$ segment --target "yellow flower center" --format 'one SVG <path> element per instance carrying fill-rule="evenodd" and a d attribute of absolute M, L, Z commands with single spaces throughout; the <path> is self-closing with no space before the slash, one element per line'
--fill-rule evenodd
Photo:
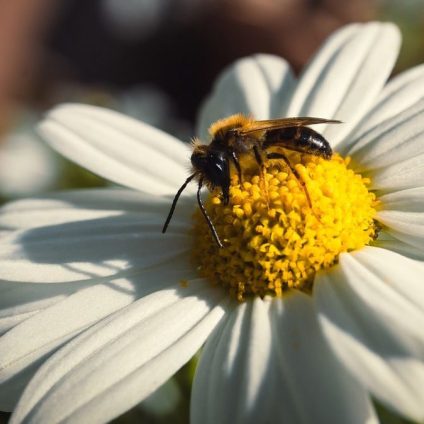
<path fill-rule="evenodd" d="M 344 159 L 335 153 L 330 161 L 311 155 L 292 153 L 289 157 L 304 184 L 283 164 L 277 161 L 268 162 L 262 173 L 244 173 L 241 185 L 236 174 L 231 180 L 229 205 L 223 205 L 219 191 L 211 193 L 206 203 L 206 208 L 225 248 L 218 248 L 200 211 L 195 212 L 195 249 L 193 255 L 201 275 L 215 284 L 221 285 L 240 301 L 249 296 L 263 296 L 267 295 L 282 296 L 285 290 L 295 288 L 310 292 L 316 271 L 334 266 L 340 253 L 359 249 L 369 243 L 375 236 L 376 229 L 374 221 L 377 201 L 374 194 L 368 191 L 369 180 L 348 168 L 349 158 Z"/>

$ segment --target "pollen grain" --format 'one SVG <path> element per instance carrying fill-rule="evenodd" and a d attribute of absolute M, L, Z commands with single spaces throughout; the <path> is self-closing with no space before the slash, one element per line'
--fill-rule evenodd
<path fill-rule="evenodd" d="M 349 168 L 349 158 L 343 158 L 335 153 L 330 161 L 311 155 L 292 153 L 290 159 L 304 183 L 304 188 L 290 170 L 275 161 L 266 164 L 263 174 L 264 182 L 257 173 L 243 175 L 243 184 L 239 183 L 236 173 L 232 176 L 229 205 L 223 205 L 218 191 L 212 192 L 206 203 L 206 208 L 224 245 L 221 250 L 210 235 L 209 228 L 198 210 L 195 214 L 194 238 L 196 248 L 193 253 L 193 258 L 202 276 L 207 278 L 214 284 L 220 285 L 227 289 L 231 295 L 240 301 L 252 296 L 282 296 L 288 289 L 295 288 L 310 293 L 315 275 L 319 270 L 328 268 L 337 263 L 340 253 L 359 249 L 373 240 L 376 230 L 374 222 L 377 202 L 375 195 L 367 189 L 370 181 Z M 309 204 L 305 191 L 305 187 L 310 198 Z"/>

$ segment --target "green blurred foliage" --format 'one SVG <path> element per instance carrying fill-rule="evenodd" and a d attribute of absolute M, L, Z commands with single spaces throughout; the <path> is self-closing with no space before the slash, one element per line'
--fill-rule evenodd
<path fill-rule="evenodd" d="M 399 27 L 402 34 L 402 46 L 399 58 L 396 65 L 395 74 L 424 62 L 424 0 L 386 0 L 380 3 L 380 8 L 378 14 L 379 20 L 386 21 L 390 21 L 396 23 Z"/>

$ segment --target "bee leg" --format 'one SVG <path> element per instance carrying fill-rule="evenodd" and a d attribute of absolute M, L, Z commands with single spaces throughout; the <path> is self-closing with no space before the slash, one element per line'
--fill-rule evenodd
<path fill-rule="evenodd" d="M 219 248 L 223 248 L 223 244 L 220 240 L 215 228 L 202 202 L 200 194 L 203 182 L 203 178 L 202 177 L 199 181 L 197 193 L 197 199 L 199 207 L 206 221 L 214 239 Z"/>
<path fill-rule="evenodd" d="M 259 150 L 258 146 L 254 145 L 256 146 L 253 146 L 254 156 L 255 154 L 255 159 L 260 168 L 264 167 L 263 166 L 263 160 Z"/>
<path fill-rule="evenodd" d="M 301 177 L 297 171 L 291 164 L 287 156 L 282 153 L 274 152 L 267 152 L 267 158 L 272 160 L 273 159 L 282 159 L 286 164 L 289 168 L 301 186 L 305 194 L 310 209 L 312 209 L 312 204 L 308 190 L 304 181 Z"/>
<path fill-rule="evenodd" d="M 260 173 L 260 182 L 263 190 L 266 196 L 268 209 L 269 208 L 268 195 L 268 191 L 266 181 L 264 174 L 264 164 L 261 153 L 260 152 L 258 146 L 254 145 L 253 148 L 255 159 L 259 167 Z"/>
<path fill-rule="evenodd" d="M 240 164 L 237 156 L 235 152 L 233 150 L 231 153 L 231 158 L 237 170 L 239 180 L 239 184 L 241 185 L 243 181 L 242 180 L 242 172 Z"/>

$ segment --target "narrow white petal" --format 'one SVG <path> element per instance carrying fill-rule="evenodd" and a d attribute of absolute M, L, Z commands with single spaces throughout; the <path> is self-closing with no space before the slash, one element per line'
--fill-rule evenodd
<path fill-rule="evenodd" d="M 68 296 L 83 288 L 88 286 L 89 283 L 66 283 L 58 285 L 44 284 L 24 284 L 12 282 L 0 282 L 0 334 L 16 325 L 20 322 L 28 318 L 35 313 L 48 307 L 64 299 Z"/>
<path fill-rule="evenodd" d="M 376 217 L 380 222 L 386 226 L 385 231 L 392 236 L 423 251 L 424 245 L 424 187 L 418 187 L 416 188 L 402 190 L 386 194 L 379 197 L 382 207 Z"/>
<path fill-rule="evenodd" d="M 357 170 L 371 179 L 371 189 L 387 192 L 416 188 L 424 186 L 424 138 L 424 101 L 420 100 L 394 118 L 385 121 L 373 128 L 362 136 L 353 146 L 348 153 L 354 160 Z"/>
<path fill-rule="evenodd" d="M 273 336 L 276 344 L 278 371 L 278 382 L 274 390 L 274 401 L 279 412 L 280 422 L 313 423 L 377 423 L 376 417 L 368 395 L 362 386 L 357 383 L 343 368 L 331 352 L 323 336 L 319 327 L 313 303 L 310 297 L 301 293 L 294 292 L 293 294 L 273 302 L 271 312 L 273 328 Z"/>
<path fill-rule="evenodd" d="M 278 118 L 284 115 L 286 102 L 294 86 L 294 78 L 287 62 L 280 58 L 274 56 L 261 54 L 241 59 L 222 73 L 216 82 L 211 94 L 206 100 L 199 114 L 197 133 L 203 141 L 208 141 L 208 128 L 215 121 L 237 113 L 243 113 L 247 115 L 251 115 L 256 119 Z"/>
<path fill-rule="evenodd" d="M 7 316 L 4 316 L 0 318 L 0 336 L 1 336 L 9 330 L 19 324 L 23 321 L 29 318 L 33 315 L 37 313 L 37 311 L 32 311 L 28 312 L 25 312 L 20 314 L 15 312 Z M 0 411 L 2 410 L 0 407 Z"/>
<path fill-rule="evenodd" d="M 424 153 L 424 145 L 423 141 L 424 137 L 424 99 L 394 117 L 373 128 L 368 132 L 362 135 L 360 139 L 356 142 L 348 153 L 359 166 L 356 167 L 359 171 L 371 169 L 373 178 L 378 178 L 380 169 L 384 170 L 390 165 L 399 164 L 406 160 L 413 158 Z"/>
<path fill-rule="evenodd" d="M 0 281 L 0 329 L 4 325 L 14 323 L 13 318 L 16 317 L 17 323 L 42 310 L 65 299 L 75 293 L 97 284 L 92 280 L 58 284 L 23 283 Z M 198 277 L 197 272 L 193 267 L 189 255 L 179 255 L 171 260 L 159 263 L 158 265 L 141 270 L 132 270 L 126 274 L 126 281 L 132 284 L 129 292 L 138 298 L 153 290 L 159 289 L 163 284 L 178 285 L 180 280 L 190 280 Z M 110 286 L 114 285 L 109 278 L 105 282 Z"/>
<path fill-rule="evenodd" d="M 371 178 L 371 183 L 370 188 L 374 190 L 389 191 L 393 191 L 424 186 L 424 153 L 420 153 L 414 157 L 393 164 L 377 170 L 372 170 L 368 172 L 364 172 L 363 175 Z"/>
<path fill-rule="evenodd" d="M 246 306 L 241 305 L 239 309 L 231 308 L 231 312 L 227 313 L 209 337 L 203 348 L 193 381 L 190 405 L 191 423 L 195 424 L 200 423 L 208 424 L 214 418 L 216 409 L 210 402 L 211 397 L 215 398 L 220 395 L 216 391 L 212 391 L 211 388 L 219 384 L 219 380 L 218 373 L 222 373 L 222 362 L 218 363 L 219 351 L 223 349 L 223 341 L 228 342 L 232 328 L 236 320 L 237 313 L 243 314 Z"/>
<path fill-rule="evenodd" d="M 11 203 L 0 209 L 0 228 L 4 228 L 8 230 L 14 230 L 32 228 L 87 220 L 91 220 L 120 215 L 123 213 L 122 209 L 113 210 L 100 210 L 94 207 L 85 209 L 71 204 L 60 199 L 53 199 L 45 197 L 43 198 L 37 198 L 26 200 L 19 200 Z"/>
<path fill-rule="evenodd" d="M 303 423 L 332 422 L 369 423 L 377 421 L 369 398 L 365 390 L 343 370 L 331 352 L 321 334 L 311 300 L 303 294 L 294 294 L 287 298 L 258 300 L 238 306 L 227 320 L 220 325 L 206 345 L 198 367 L 193 388 L 191 414 L 193 423 L 257 423 L 290 422 Z"/>
<path fill-rule="evenodd" d="M 424 261 L 424 250 L 414 246 L 408 243 L 403 242 L 392 235 L 385 230 L 381 230 L 378 239 L 373 242 L 373 246 L 378 247 L 392 251 L 401 254 L 401 255 L 415 260 Z"/>
<path fill-rule="evenodd" d="M 381 203 L 381 209 L 386 212 L 393 211 L 413 212 L 417 212 L 424 213 L 424 187 L 419 187 L 417 188 L 407 189 L 389 193 L 384 195 L 379 196 L 379 200 Z"/>
<path fill-rule="evenodd" d="M 357 379 L 367 386 L 375 397 L 407 417 L 420 421 L 424 419 L 424 361 L 424 337 L 422 331 L 424 324 L 422 285 L 423 265 L 382 249 L 367 248 L 353 254 L 343 254 L 340 258 L 340 264 L 331 271 L 320 275 L 317 279 L 315 287 L 315 297 L 321 324 L 325 334 L 335 352 Z"/>
<path fill-rule="evenodd" d="M 36 371 L 40 363 L 35 363 L 23 370 L 23 372 L 8 381 L 4 386 L 0 386 L 0 411 L 12 412 L 15 408 L 19 399 L 28 383 L 31 379 Z"/>
<path fill-rule="evenodd" d="M 15 374 L 17 369 L 23 369 L 30 363 L 50 352 L 89 326 L 135 300 L 135 295 L 132 284 L 125 280 L 116 280 L 107 284 L 101 285 L 96 285 L 69 296 L 65 299 L 47 308 L 15 327 L 0 338 L 0 384 L 6 381 Z"/>
<path fill-rule="evenodd" d="M 27 383 L 41 362 L 58 348 L 74 337 L 89 326 L 132 302 L 134 295 L 129 282 L 119 280 L 110 283 L 110 285 L 98 285 L 76 293 L 32 316 L 14 327 L 0 338 L 0 393 L 6 393 L 9 386 L 20 386 L 24 387 L 23 383 Z M 0 394 L 0 404 L 7 402 Z M 10 393 L 6 398 L 10 402 Z"/>
<path fill-rule="evenodd" d="M 88 189 L 81 190 L 58 192 L 28 199 L 22 199 L 8 203 L 0 209 L 0 227 L 8 230 L 29 228 L 98 219 L 126 214 L 127 216 L 131 214 L 143 216 L 149 215 L 157 217 L 159 221 L 164 222 L 172 202 L 172 197 L 161 197 L 132 190 L 116 189 Z M 191 222 L 192 211 L 196 204 L 196 200 L 189 196 L 180 198 L 173 220 Z"/>
<path fill-rule="evenodd" d="M 399 31 L 393 24 L 368 23 L 347 26 L 333 34 L 326 42 L 307 67 L 301 77 L 289 108 L 289 116 L 317 116 L 325 118 L 341 119 L 345 123 L 340 125 L 319 126 L 319 131 L 335 146 L 348 134 L 365 114 L 380 92 L 392 69 L 398 53 L 400 41 Z"/>
<path fill-rule="evenodd" d="M 196 352 L 221 318 L 224 312 L 219 303 L 222 295 L 219 290 L 210 287 L 200 280 L 198 285 L 184 289 L 159 291 L 142 299 L 95 326 L 60 350 L 40 369 L 25 391 L 12 418 L 11 423 L 24 422 L 30 417 L 32 423 L 58 422 L 64 420 L 70 423 L 78 423 L 88 419 L 92 423 L 106 422 L 119 415 L 145 398 L 162 384 Z"/>
<path fill-rule="evenodd" d="M 235 306 L 231 315 L 207 342 L 195 375 L 191 405 L 191 422 L 196 423 L 263 423 L 268 408 L 272 409 L 268 392 L 271 378 L 272 342 L 270 322 L 268 314 L 270 301 L 256 300 Z"/>
<path fill-rule="evenodd" d="M 176 256 L 190 248 L 191 240 L 189 233 L 190 226 L 177 221 L 173 222 L 166 234 L 161 234 L 163 218 L 148 214 L 144 216 L 123 215 L 35 228 L 16 232 L 4 238 L 0 247 L 0 279 L 15 281 L 51 283 L 49 282 L 64 282 L 93 279 L 115 275 L 134 268 L 142 268 L 154 265 Z"/>
<path fill-rule="evenodd" d="M 420 261 L 413 260 L 406 258 L 402 255 L 379 248 L 371 247 L 365 247 L 365 248 L 353 254 L 354 258 L 364 266 L 383 282 L 387 284 L 398 294 L 403 297 L 414 306 L 416 310 L 424 319 L 424 294 L 422 278 L 424 274 L 424 264 Z M 408 311 L 408 319 L 414 328 L 419 327 L 418 323 L 419 317 L 415 318 L 414 312 Z"/>
<path fill-rule="evenodd" d="M 367 134 L 382 124 L 396 118 L 400 114 L 412 107 L 422 100 L 424 96 L 424 65 L 420 65 L 400 74 L 388 82 L 382 91 L 375 103 L 370 109 L 347 139 L 344 140 L 338 148 L 343 154 L 350 154 L 350 145 L 354 151 L 356 144 Z"/>
<path fill-rule="evenodd" d="M 83 105 L 65 104 L 53 109 L 39 126 L 39 131 L 52 147 L 71 160 L 97 174 L 118 184 L 153 194 L 172 194 L 187 177 L 186 167 L 188 163 L 189 153 L 188 147 L 173 137 L 159 130 L 113 111 L 91 106 Z"/>
<path fill-rule="evenodd" d="M 424 186 L 424 151 L 423 147 L 424 129 L 423 121 L 424 113 L 424 101 L 420 101 L 394 118 L 385 122 L 370 130 L 354 147 L 355 151 L 351 152 L 359 171 L 363 170 L 363 175 L 371 177 L 371 189 L 387 192 L 419 187 Z"/>
<path fill-rule="evenodd" d="M 377 217 L 378 220 L 387 227 L 386 231 L 393 236 L 398 239 L 419 249 L 424 250 L 424 214 L 417 212 L 387 211 L 379 211 Z"/>
<path fill-rule="evenodd" d="M 0 373 L 0 404 L 9 411 L 22 392 L 16 389 L 13 398 L 8 388 L 17 386 L 23 389 L 42 362 L 60 346 L 90 325 L 119 309 L 136 299 L 168 287 L 179 287 L 179 280 L 188 280 L 191 284 L 197 273 L 193 268 L 188 257 L 179 257 L 173 261 L 159 265 L 123 279 L 111 281 L 84 289 L 89 283 L 83 285 L 79 283 L 51 285 L 8 283 L 3 291 L 5 306 L 11 306 L 0 311 L 5 317 L 0 319 L 0 324 L 5 322 L 13 327 L 4 337 L 0 338 L 0 359 L 9 362 L 3 364 Z M 69 288 L 67 290 L 59 291 L 62 287 Z M 26 296 L 19 299 L 19 293 Z M 10 290 L 16 286 L 19 290 Z M 71 286 L 74 290 L 75 294 L 70 291 Z M 18 315 L 22 311 L 30 311 Z"/>
<path fill-rule="evenodd" d="M 129 303 L 135 294 L 133 287 L 129 282 L 115 281 L 105 286 L 99 285 L 83 290 L 76 294 L 60 295 L 55 295 L 56 290 L 66 285 L 49 285 L 51 297 L 47 296 L 43 289 L 45 285 L 13 284 L 22 287 L 17 293 L 28 295 L 24 288 L 31 288 L 31 294 L 36 295 L 38 290 L 40 298 L 44 294 L 45 298 L 1 311 L 10 315 L 0 319 L 0 323 L 7 324 L 12 328 L 4 335 L 0 339 L 0 410 L 11 411 L 28 383 L 44 359 L 52 353 L 60 346 L 93 323 Z M 26 309 L 32 312 L 17 314 L 20 309 Z M 11 300 L 9 295 L 7 300 Z"/>
<path fill-rule="evenodd" d="M 89 281 L 57 284 L 24 283 L 8 282 L 0 281 L 0 328 L 4 325 L 19 322 L 30 317 L 33 313 L 38 313 L 51 306 L 64 300 L 75 293 L 80 292 L 94 285 L 93 281 Z M 193 267 L 189 255 L 179 255 L 172 259 L 152 267 L 127 273 L 124 284 L 129 284 L 126 291 L 136 299 L 166 286 L 178 286 L 182 280 L 189 281 L 198 277 L 197 271 Z M 117 285 L 114 280 L 106 279 L 105 283 L 119 292 L 119 280 Z"/>

